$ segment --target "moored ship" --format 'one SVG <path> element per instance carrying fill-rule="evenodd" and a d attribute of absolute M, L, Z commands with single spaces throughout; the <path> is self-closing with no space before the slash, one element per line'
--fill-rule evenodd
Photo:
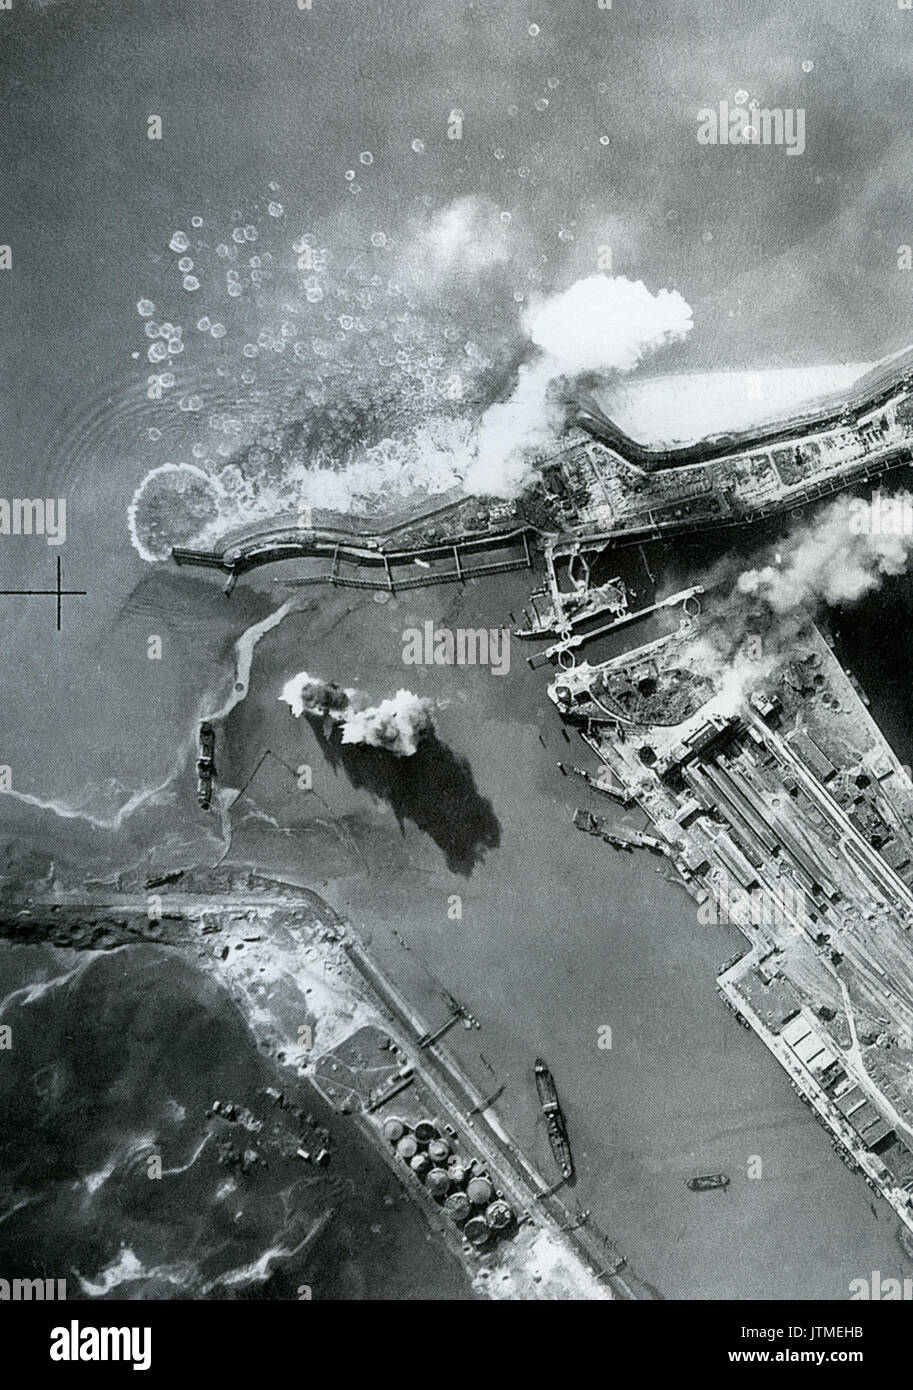
<path fill-rule="evenodd" d="M 551 1073 L 542 1060 L 537 1058 L 534 1065 L 535 1078 L 540 1106 L 545 1117 L 549 1139 L 553 1154 L 565 1179 L 569 1179 L 573 1173 L 573 1162 L 564 1117 L 558 1100 L 556 1087 Z"/>

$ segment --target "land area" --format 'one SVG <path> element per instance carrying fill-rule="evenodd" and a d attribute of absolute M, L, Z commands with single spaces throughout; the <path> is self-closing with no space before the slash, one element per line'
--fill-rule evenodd
<path fill-rule="evenodd" d="M 575 823 L 617 847 L 666 853 L 686 890 L 746 933 L 750 947 L 720 968 L 717 987 L 739 1021 L 751 1026 L 790 1075 L 791 1084 L 828 1128 L 835 1148 L 913 1230 L 913 1072 L 913 975 L 907 934 L 913 922 L 912 785 L 813 622 L 800 624 L 788 659 L 743 685 L 734 711 L 731 694 L 707 667 L 699 619 L 701 585 L 632 612 L 624 580 L 598 571 L 617 544 L 678 532 L 744 524 L 811 503 L 912 461 L 911 355 L 905 352 L 865 374 L 851 389 L 783 422 L 676 447 L 641 447 L 589 402 L 581 405 L 560 455 L 547 460 L 538 486 L 521 503 L 484 512 L 473 502 L 450 501 L 431 516 L 400 519 L 366 542 L 376 554 L 352 550 L 352 538 L 313 529 L 304 546 L 332 552 L 331 584 L 341 577 L 340 556 L 353 566 L 382 562 L 386 589 L 460 580 L 460 546 L 481 548 L 486 530 L 494 548 L 515 539 L 505 527 L 511 520 L 525 523 L 524 559 L 533 536 L 545 557 L 546 581 L 532 600 L 521 637 L 559 637 L 531 665 L 549 661 L 563 667 L 548 689 L 554 704 L 604 765 L 602 773 L 575 769 L 592 788 L 645 813 L 657 834 L 608 829 L 593 811 L 578 811 Z M 678 630 L 594 666 L 581 659 L 583 646 L 655 611 L 682 608 Z M 261 535 L 234 538 L 215 559 L 231 572 L 286 553 Z M 302 537 L 286 528 L 281 543 L 301 547 Z M 409 574 L 414 561 L 434 575 Z"/>
<path fill-rule="evenodd" d="M 472 1280 L 481 1297 L 596 1300 L 635 1296 L 622 1274 L 624 1259 L 591 1224 L 575 1220 L 548 1182 L 523 1157 L 490 1112 L 488 1102 L 435 1046 L 451 1025 L 472 1020 L 452 999 L 450 1016 L 432 1034 L 345 929 L 331 908 L 311 892 L 250 871 L 189 869 L 168 872 L 165 883 L 125 874 L 91 892 L 55 884 L 52 894 L 27 895 L 28 905 L 0 918 L 0 937 L 14 945 L 44 943 L 74 951 L 107 952 L 143 943 L 189 951 L 239 1003 L 260 1048 L 294 1076 L 309 1079 L 335 1109 L 352 1116 L 454 1254 L 469 1261 Z M 439 1141 L 446 1133 L 455 1164 L 511 1212 L 503 1228 L 483 1230 L 468 1241 L 459 1224 L 432 1196 L 421 1176 L 395 1152 L 384 1128 L 390 1122 L 413 1133 L 422 1122 L 433 1125 Z M 215 1100 L 212 1115 L 242 1139 L 225 1157 L 232 1171 L 245 1175 L 269 1159 L 263 1122 L 242 1105 Z M 288 1134 L 270 1142 L 305 1167 L 330 1163 L 329 1134 L 298 1109 Z M 284 1092 L 270 1086 L 265 1097 L 281 1114 L 291 1108 Z"/>
<path fill-rule="evenodd" d="M 667 856 L 684 886 L 707 911 L 704 921 L 727 920 L 739 925 L 749 946 L 720 969 L 717 986 L 740 1020 L 750 1025 L 786 1069 L 793 1084 L 827 1126 L 840 1153 L 913 1231 L 913 1028 L 909 934 L 913 919 L 913 842 L 910 835 L 913 786 L 817 628 L 806 620 L 793 634 L 788 654 L 746 687 L 736 709 L 693 663 L 698 625 L 685 619 L 679 634 L 596 667 L 582 666 L 556 677 L 549 692 L 564 716 L 579 729 L 610 774 L 595 785 L 616 800 L 642 807 L 657 833 L 648 845 Z M 618 845 L 645 843 L 621 830 L 605 836 L 599 816 L 578 815 L 579 828 Z"/>
<path fill-rule="evenodd" d="M 608 855 L 631 848 L 631 887 L 652 910 L 657 970 L 679 949 L 647 856 L 664 855 L 663 877 L 716 913 L 729 956 L 706 969 L 732 1013 L 759 1035 L 843 1156 L 909 1227 L 913 1113 L 909 1104 L 913 994 L 907 969 L 913 788 L 813 621 L 799 622 L 789 656 L 743 684 L 736 701 L 707 665 L 701 583 L 658 600 L 647 560 L 621 562 L 618 544 L 766 517 L 909 460 L 906 375 L 893 370 L 866 399 L 746 440 L 707 441 L 704 459 L 623 457 L 624 438 L 571 435 L 528 501 L 510 506 L 455 498 L 373 528 L 321 515 L 257 526 L 208 553 L 176 555 L 184 565 L 227 572 L 229 592 L 241 574 L 269 564 L 268 580 L 295 594 L 265 629 L 248 698 L 249 664 L 216 728 L 217 813 L 203 836 L 175 837 L 115 882 L 76 885 L 63 873 L 25 891 L 3 917 L 7 939 L 105 951 L 141 941 L 189 949 L 232 990 L 277 1061 L 308 1077 L 384 1157 L 484 1294 L 514 1297 L 650 1297 L 670 1268 L 668 1214 L 684 1201 L 684 1179 L 777 1146 L 748 1133 L 758 1120 L 739 1110 L 736 1140 L 699 1135 L 703 1084 L 736 1096 L 757 1061 L 730 1033 L 703 1079 L 680 1076 L 667 1049 L 654 1062 L 683 1105 L 645 1171 L 642 1144 L 626 1136 L 641 1123 L 643 1068 L 614 1075 L 617 1124 L 609 1170 L 588 1159 L 606 1151 L 602 1114 L 586 1115 L 606 1057 L 598 1038 L 658 1035 L 685 1002 L 658 993 L 646 1016 L 641 978 L 634 1018 L 607 1017 L 600 989 L 609 941 L 629 994 L 638 948 L 596 915 Z M 414 672 L 438 703 L 440 733 L 404 770 L 311 730 L 321 778 L 306 797 L 295 784 L 301 733 L 264 716 L 294 649 L 314 648 L 340 681 L 380 680 L 402 679 L 398 632 L 433 611 L 444 623 L 502 621 L 529 602 L 518 636 L 550 642 L 493 702 L 490 673 L 467 670 L 456 699 L 489 712 L 465 752 L 488 762 L 517 815 L 495 817 L 468 764 L 446 741 L 453 672 Z M 510 1211 L 509 1232 L 477 1246 L 463 1236 L 388 1137 L 387 1121 L 415 1130 L 428 1118 L 461 1166 L 481 1176 Z M 584 1197 L 557 1184 L 531 1086 L 531 1061 L 537 1050 L 555 1059 Z M 696 1253 L 764 1220 L 748 1184 L 740 1207 L 681 1217 L 679 1297 Z M 574 1029 L 549 1006 L 550 980 L 582 951 L 592 957 L 592 997 L 573 986 Z M 654 507 L 654 496 L 696 481 L 701 498 L 728 498 L 726 508 Z M 525 773 L 553 786 L 541 825 L 522 824 Z M 499 935 L 519 961 L 484 984 L 473 961 L 492 954 Z M 509 1037 L 488 988 L 501 992 L 510 976 L 521 1010 Z M 629 1233 L 644 1244 L 644 1208 L 658 1212 L 646 1243 L 647 1277 L 624 1259 Z M 768 462 L 741 475 L 748 491 L 732 490 L 732 447 Z M 471 1043 L 473 1019 L 488 1019 L 496 1066 Z M 788 1224 L 791 1175 L 782 1174 L 769 1211 Z M 575 851 L 551 851 L 556 816 L 569 829 L 576 815 Z M 448 927 L 447 902 L 462 879 L 466 925 Z M 530 896 L 547 863 L 557 864 L 560 889 Z M 182 803 L 194 795 L 191 762 L 175 788 Z M 444 858 L 447 875 L 425 863 L 420 841 Z M 780 1259 L 773 1241 L 758 1262 L 759 1278 Z M 787 476 L 772 450 L 787 450 L 801 476 Z M 542 564 L 545 579 L 531 595 L 527 570 Z M 567 727 L 563 744 L 548 723 L 550 708 Z M 313 1056 L 299 1048 L 300 1029 L 313 1030 Z M 558 666 L 547 693 L 535 669 Z M 633 807 L 645 813 L 650 831 L 630 825 Z M 349 589 L 374 589 L 378 606 Z M 337 591 L 311 598 L 315 581 Z"/>
<path fill-rule="evenodd" d="M 231 532 L 213 549 L 176 548 L 172 553 L 179 564 L 208 566 L 227 572 L 229 593 L 238 576 L 251 568 L 293 557 L 314 562 L 292 582 L 297 585 L 320 583 L 395 591 L 530 566 L 530 540 L 630 544 L 700 530 L 746 526 L 785 511 L 795 511 L 843 489 L 872 481 L 913 461 L 913 352 L 912 348 L 878 364 L 847 389 L 790 418 L 677 446 L 645 448 L 623 432 L 592 401 L 573 406 L 561 448 L 540 460 L 539 478 L 519 499 L 504 502 L 452 494 L 394 510 L 380 521 L 307 509 Z"/>

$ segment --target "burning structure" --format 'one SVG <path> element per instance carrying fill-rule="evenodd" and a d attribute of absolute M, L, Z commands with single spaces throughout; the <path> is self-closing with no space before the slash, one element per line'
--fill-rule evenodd
<path fill-rule="evenodd" d="M 790 1075 L 791 1083 L 827 1126 L 840 1152 L 913 1230 L 913 965 L 908 936 L 913 923 L 913 787 L 809 613 L 787 605 L 785 594 L 813 603 L 833 594 L 833 584 L 858 595 L 896 564 L 896 549 L 866 540 L 844 551 L 816 519 L 761 568 L 716 597 L 710 610 L 669 636 L 598 665 L 578 664 L 555 675 L 548 695 L 604 765 L 604 774 L 588 783 L 644 810 L 683 887 L 698 901 L 698 923 L 732 923 L 742 931 L 748 946 L 721 968 L 717 988 L 730 1009 L 762 1038 Z"/>

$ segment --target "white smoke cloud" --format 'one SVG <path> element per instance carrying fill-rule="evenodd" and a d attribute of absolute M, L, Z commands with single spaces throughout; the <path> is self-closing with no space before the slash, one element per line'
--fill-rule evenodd
<path fill-rule="evenodd" d="M 464 489 L 471 494 L 509 499 L 519 496 L 535 475 L 531 457 L 553 442 L 563 423 L 564 410 L 550 390 L 557 374 L 551 358 L 520 367 L 517 383 L 509 400 L 489 407 L 482 417 L 476 439 L 476 455 L 467 469 L 464 479 Z"/>
<path fill-rule="evenodd" d="M 832 605 L 852 603 L 879 587 L 885 577 L 903 573 L 907 568 L 913 544 L 913 528 L 903 528 L 907 517 L 913 522 L 913 499 L 906 493 L 889 499 L 876 492 L 871 499 L 837 497 L 807 525 L 785 542 L 774 563 L 742 573 L 737 584 L 740 594 L 761 597 L 775 613 L 784 613 L 811 602 Z"/>
<path fill-rule="evenodd" d="M 352 713 L 342 726 L 342 742 L 346 744 L 362 744 L 385 749 L 399 756 L 411 756 L 416 752 L 422 734 L 433 729 L 430 701 L 401 688 L 394 697 L 384 700 L 377 706 Z"/>
<path fill-rule="evenodd" d="M 749 641 L 733 647 L 730 642 L 731 633 L 715 625 L 703 636 L 694 641 L 689 648 L 689 659 L 694 669 L 709 679 L 714 687 L 714 711 L 726 716 L 737 713 L 748 694 L 766 678 L 777 663 L 777 644 L 772 643 L 752 645 Z"/>
<path fill-rule="evenodd" d="M 501 223 L 497 209 L 492 203 L 474 196 L 467 196 L 455 200 L 437 213 L 429 225 L 417 234 L 418 249 L 424 253 L 420 260 L 430 257 L 431 265 L 422 267 L 433 272 L 459 272 L 476 273 L 497 264 L 506 262 L 510 254 L 506 227 Z"/>
<path fill-rule="evenodd" d="M 365 697 L 353 688 L 345 689 L 302 672 L 289 679 L 283 687 L 279 698 L 289 706 L 294 717 L 299 718 L 304 714 L 323 718 L 325 725 L 341 729 L 341 743 L 356 745 L 360 744 L 384 749 L 398 756 L 413 756 L 417 751 L 422 735 L 434 729 L 431 702 L 403 688 L 376 706 L 366 706 Z"/>
<path fill-rule="evenodd" d="M 840 495 L 784 540 L 768 564 L 743 572 L 729 592 L 716 591 L 710 609 L 701 619 L 702 635 L 690 648 L 692 662 L 714 683 L 718 708 L 730 714 L 794 653 L 804 625 L 820 605 L 851 604 L 879 588 L 885 578 L 906 572 L 913 549 L 913 495 L 904 492 L 888 497 L 877 490 L 869 500 Z"/>
<path fill-rule="evenodd" d="M 516 497 L 535 475 L 531 455 L 551 444 L 563 415 L 556 387 L 559 382 L 588 374 L 627 373 L 645 358 L 671 343 L 683 340 L 693 327 L 692 310 L 678 291 L 663 289 L 653 295 L 642 282 L 597 274 L 577 281 L 570 288 L 533 306 L 523 318 L 524 330 L 541 355 L 520 370 L 517 384 L 509 402 L 490 407 L 481 421 L 476 456 L 466 473 L 464 485 L 470 493 L 505 498 Z"/>
<path fill-rule="evenodd" d="M 623 276 L 609 277 L 599 274 L 577 281 L 568 290 L 545 301 L 526 315 L 525 326 L 536 347 L 560 364 L 563 373 L 574 377 L 587 372 L 630 372 L 647 355 L 686 337 L 693 327 L 692 310 L 678 291 L 662 289 L 654 296 L 641 281 L 632 281 Z"/>
<path fill-rule="evenodd" d="M 344 689 L 336 685 L 311 676 L 306 672 L 301 672 L 287 680 L 278 698 L 289 705 L 295 719 L 306 713 L 328 717 L 338 723 L 347 716 L 357 692 L 353 689 Z"/>

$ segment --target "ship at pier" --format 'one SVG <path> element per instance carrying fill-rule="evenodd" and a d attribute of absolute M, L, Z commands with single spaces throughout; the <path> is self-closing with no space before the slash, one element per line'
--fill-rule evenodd
<path fill-rule="evenodd" d="M 573 1162 L 564 1117 L 558 1099 L 556 1087 L 551 1073 L 541 1059 L 537 1058 L 534 1065 L 536 1085 L 541 1109 L 546 1119 L 548 1135 L 553 1154 L 564 1178 L 569 1180 L 573 1174 Z"/>

